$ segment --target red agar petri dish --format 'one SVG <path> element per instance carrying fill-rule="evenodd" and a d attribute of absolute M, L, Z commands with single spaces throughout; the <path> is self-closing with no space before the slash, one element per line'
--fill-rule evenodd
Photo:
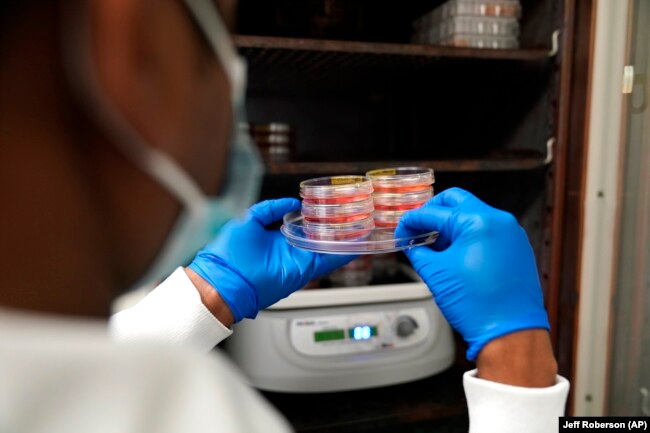
<path fill-rule="evenodd" d="M 421 207 L 427 202 L 421 202 L 417 203 L 410 204 L 392 205 L 385 205 L 375 204 L 375 210 L 394 211 L 404 211 L 416 209 Z"/>
<path fill-rule="evenodd" d="M 396 186 L 392 187 L 382 186 L 374 186 L 374 191 L 380 193 L 402 193 L 425 192 L 431 190 L 431 184 L 422 184 L 420 185 Z"/>
<path fill-rule="evenodd" d="M 350 175 L 346 176 L 334 176 L 317 178 L 306 180 L 300 183 L 300 194 L 303 199 L 312 200 L 333 200 L 329 203 L 343 202 L 339 200 L 349 200 L 354 197 L 359 197 L 363 200 L 363 196 L 369 196 L 373 191 L 372 183 L 366 176 L 357 176 Z"/>
<path fill-rule="evenodd" d="M 369 212 L 368 214 L 364 214 L 344 216 L 322 217 L 313 217 L 303 216 L 304 221 L 309 223 L 332 224 L 338 224 L 358 221 L 366 219 L 373 215 Z"/>
<path fill-rule="evenodd" d="M 405 211 L 382 211 L 378 210 L 374 212 L 374 218 L 375 226 L 381 228 L 393 228 L 397 226 L 401 218 Z"/>
<path fill-rule="evenodd" d="M 375 221 L 375 226 L 378 228 L 396 228 L 398 224 L 398 222 L 391 222 L 379 221 Z"/>
<path fill-rule="evenodd" d="M 372 170 L 365 174 L 372 182 L 374 192 L 405 193 L 425 191 L 435 182 L 433 169 L 421 167 L 397 167 L 395 168 L 389 168 Z"/>
<path fill-rule="evenodd" d="M 372 194 L 366 194 L 350 196 L 335 197 L 329 198 L 316 198 L 307 196 L 300 194 L 303 199 L 303 203 L 310 204 L 340 204 L 351 203 L 366 200 L 370 198 Z"/>
<path fill-rule="evenodd" d="M 354 239 L 369 235 L 374 227 L 374 220 L 371 214 L 367 214 L 365 219 L 355 221 L 336 224 L 337 223 L 314 223 L 307 221 L 303 221 L 303 230 L 306 235 L 312 239 L 331 240 L 345 240 Z"/>

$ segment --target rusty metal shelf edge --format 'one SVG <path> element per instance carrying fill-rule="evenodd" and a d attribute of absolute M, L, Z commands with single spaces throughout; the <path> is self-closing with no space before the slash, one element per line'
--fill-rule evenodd
<path fill-rule="evenodd" d="M 483 172 L 506 171 L 522 171 L 538 169 L 547 165 L 545 158 L 527 158 L 523 159 L 508 159 L 498 160 L 492 159 L 460 160 L 428 160 L 406 161 L 371 161 L 349 162 L 280 162 L 266 161 L 266 173 L 270 175 L 317 174 L 360 173 L 379 167 L 402 166 L 424 166 L 431 167 L 440 172 Z"/>
<path fill-rule="evenodd" d="M 532 48 L 504 50 L 426 45 L 351 41 L 327 40 L 295 38 L 243 35 L 235 35 L 234 40 L 237 47 L 241 48 L 291 50 L 330 52 L 339 52 L 378 55 L 386 55 L 420 57 L 439 57 L 493 59 L 535 61 L 547 61 L 549 48 Z"/>

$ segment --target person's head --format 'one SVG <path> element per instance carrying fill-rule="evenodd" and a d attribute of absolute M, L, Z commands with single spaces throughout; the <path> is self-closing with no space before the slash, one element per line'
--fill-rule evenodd
<path fill-rule="evenodd" d="M 70 0 L 48 1 L 28 0 L 0 5 L 0 152 L 2 188 L 2 233 L 0 237 L 0 305 L 75 314 L 106 314 L 111 299 L 138 279 L 154 259 L 176 221 L 182 203 L 118 149 L 124 135 L 100 114 L 116 112 L 145 142 L 173 158 L 208 195 L 217 195 L 224 180 L 232 127 L 231 84 L 225 70 L 182 0 Z M 217 0 L 216 5 L 224 22 L 232 24 L 236 0 Z M 88 91 L 87 81 L 96 82 L 99 98 Z"/>

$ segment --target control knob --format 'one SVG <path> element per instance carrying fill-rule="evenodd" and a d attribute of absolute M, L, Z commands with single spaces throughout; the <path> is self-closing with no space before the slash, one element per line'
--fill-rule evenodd
<path fill-rule="evenodd" d="M 398 336 L 404 338 L 409 336 L 413 334 L 418 327 L 418 325 L 414 318 L 407 315 L 403 315 L 396 318 L 395 322 L 395 330 Z"/>

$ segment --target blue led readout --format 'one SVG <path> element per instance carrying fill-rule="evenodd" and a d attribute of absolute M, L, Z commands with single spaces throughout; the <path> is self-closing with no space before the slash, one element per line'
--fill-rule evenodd
<path fill-rule="evenodd" d="M 363 326 L 358 326 L 353 328 L 353 339 L 356 340 L 365 340 L 369 339 L 372 335 L 370 326 L 365 325 Z"/>
<path fill-rule="evenodd" d="M 361 341 L 368 340 L 378 335 L 377 326 L 369 325 L 359 325 L 348 329 L 348 335 L 351 340 L 357 341 Z"/>

